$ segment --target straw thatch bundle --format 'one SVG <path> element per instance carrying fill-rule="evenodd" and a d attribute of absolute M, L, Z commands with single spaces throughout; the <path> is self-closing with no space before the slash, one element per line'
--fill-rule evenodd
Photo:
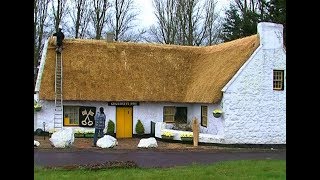
<path fill-rule="evenodd" d="M 64 40 L 64 49 L 62 53 L 63 63 L 63 100 L 112 101 L 186 102 L 188 103 L 195 102 L 212 103 L 221 100 L 221 89 L 232 77 L 241 66 L 250 56 L 259 44 L 259 40 L 256 35 L 245 38 L 218 45 L 205 47 L 197 47 L 170 45 L 163 45 L 136 43 L 111 43 L 104 40 L 91 40 L 69 39 Z M 54 100 L 55 52 L 55 46 L 49 43 L 40 89 L 40 99 Z"/>

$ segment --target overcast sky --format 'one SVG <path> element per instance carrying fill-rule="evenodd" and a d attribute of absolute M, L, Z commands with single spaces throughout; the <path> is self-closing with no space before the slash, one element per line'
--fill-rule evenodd
<path fill-rule="evenodd" d="M 141 11 L 139 18 L 142 26 L 148 27 L 153 24 L 155 20 L 155 16 L 153 10 L 152 0 L 134 0 L 138 7 Z M 216 0 L 217 4 L 217 8 L 220 9 L 229 5 L 230 0 Z"/>

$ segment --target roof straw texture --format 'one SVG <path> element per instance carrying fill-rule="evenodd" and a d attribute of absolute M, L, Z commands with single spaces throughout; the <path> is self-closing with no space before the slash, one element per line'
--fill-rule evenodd
<path fill-rule="evenodd" d="M 172 45 L 163 45 L 140 43 L 111 43 L 104 40 L 92 40 L 70 39 L 64 40 L 64 49 L 62 54 L 63 62 L 63 100 L 113 101 L 136 101 L 161 102 L 212 103 L 218 102 L 222 96 L 221 90 L 259 45 L 259 38 L 255 35 L 248 37 L 213 46 L 201 47 L 196 47 Z M 54 100 L 55 54 L 54 40 L 52 39 L 49 43 L 40 89 L 40 99 Z"/>

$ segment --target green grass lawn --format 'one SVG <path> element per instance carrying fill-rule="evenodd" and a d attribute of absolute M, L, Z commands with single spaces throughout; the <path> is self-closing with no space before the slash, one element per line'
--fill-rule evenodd
<path fill-rule="evenodd" d="M 245 180 L 252 179 L 277 179 L 286 180 L 286 160 L 242 160 L 240 161 L 227 161 L 206 165 L 199 165 L 195 164 L 188 166 L 183 166 L 172 168 L 139 168 L 119 169 L 121 168 L 113 169 L 92 170 L 80 169 L 75 170 L 53 169 L 46 169 L 39 167 L 34 167 L 34 180 L 43 180 L 58 179 L 60 180 L 67 179 L 83 180 L 92 179 L 96 180 L 101 179 L 134 179 L 143 180 L 164 179 L 162 180 L 171 179 L 198 179 L 247 179 Z"/>

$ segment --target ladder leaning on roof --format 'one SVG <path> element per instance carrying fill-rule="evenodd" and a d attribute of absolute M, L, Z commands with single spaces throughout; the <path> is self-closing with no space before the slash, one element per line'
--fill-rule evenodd
<path fill-rule="evenodd" d="M 56 53 L 56 57 L 55 76 L 55 102 L 54 121 L 54 131 L 62 129 L 63 121 L 63 107 L 62 88 L 62 53 Z"/>

